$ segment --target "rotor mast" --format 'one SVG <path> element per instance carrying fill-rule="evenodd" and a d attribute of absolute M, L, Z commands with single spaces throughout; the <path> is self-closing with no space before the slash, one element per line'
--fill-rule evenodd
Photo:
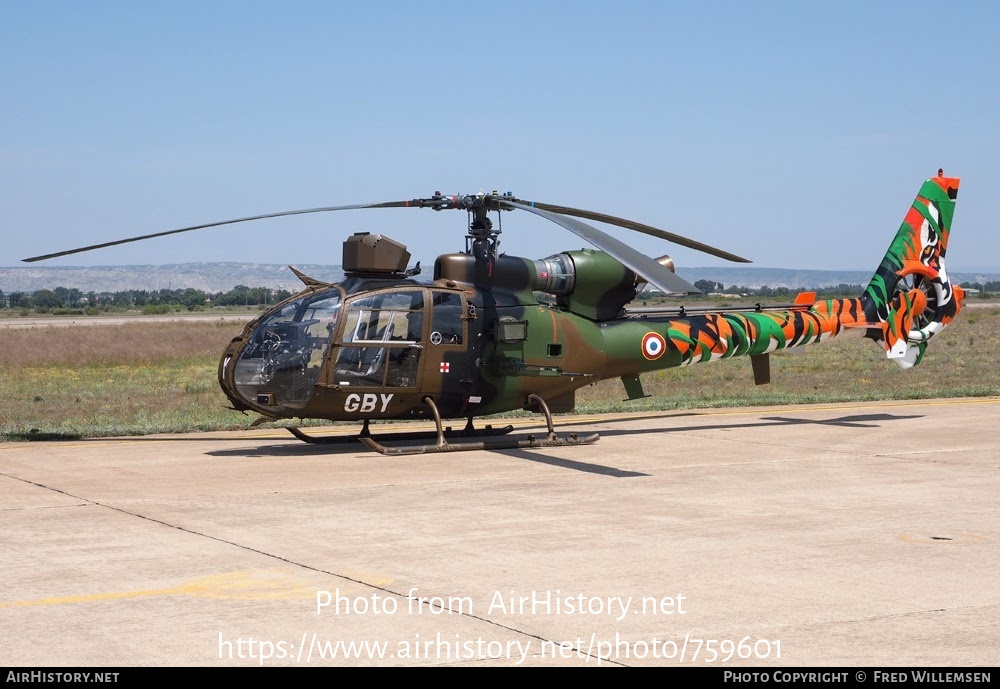
<path fill-rule="evenodd" d="M 500 223 L 494 230 L 493 221 L 488 217 L 489 211 L 509 210 L 498 204 L 498 200 L 506 197 L 513 198 L 513 194 L 507 192 L 502 198 L 495 192 L 491 195 L 486 194 L 481 190 L 474 194 L 461 197 L 462 205 L 468 210 L 469 218 L 466 252 L 472 255 L 478 260 L 494 260 L 498 254 L 499 236 L 502 230 Z"/>

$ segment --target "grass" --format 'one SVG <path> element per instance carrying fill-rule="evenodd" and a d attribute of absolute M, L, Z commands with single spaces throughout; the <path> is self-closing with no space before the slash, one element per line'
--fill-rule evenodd
<path fill-rule="evenodd" d="M 966 319 L 964 314 L 930 342 L 925 359 L 915 368 L 905 371 L 886 359 L 884 352 L 871 341 L 861 338 L 844 338 L 806 347 L 801 353 L 779 352 L 771 356 L 771 384 L 755 387 L 749 360 L 744 358 L 665 370 L 648 374 L 641 379 L 649 398 L 623 403 L 624 391 L 620 381 L 606 380 L 582 390 L 578 395 L 578 411 L 618 411 L 624 407 L 636 409 L 671 409 L 697 407 L 736 406 L 1000 395 L 1000 374 L 995 363 L 995 354 L 1000 348 L 1000 310 L 975 311 L 975 317 Z"/>
<path fill-rule="evenodd" d="M 219 354 L 241 327 L 234 323 L 179 322 L 165 323 L 136 322 L 120 325 L 0 329 L 0 440 L 73 438 L 247 428 L 256 416 L 235 413 L 215 382 Z M 779 353 L 771 357 L 771 385 L 754 386 L 749 361 L 743 358 L 651 373 L 641 378 L 648 398 L 625 403 L 621 381 L 608 380 L 579 391 L 577 411 L 587 412 L 729 406 L 1000 395 L 1000 372 L 995 364 L 995 352 L 1000 351 L 1000 308 L 967 310 L 931 342 L 924 362 L 907 372 L 886 360 L 884 355 L 870 340 L 847 338 L 808 347 L 801 353 Z"/>
<path fill-rule="evenodd" d="M 237 324 L 196 322 L 154 323 L 135 322 L 118 325 L 50 328 L 46 327 L 0 331 L 0 395 L 5 402 L 0 409 L 0 437 L 10 439 L 50 437 L 91 437 L 247 427 L 253 419 L 225 408 L 230 404 L 215 382 L 219 354 L 240 328 Z"/>

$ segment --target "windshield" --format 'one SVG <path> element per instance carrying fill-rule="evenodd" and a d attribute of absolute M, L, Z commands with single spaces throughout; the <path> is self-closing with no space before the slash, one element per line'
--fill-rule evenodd
<path fill-rule="evenodd" d="M 334 289 L 306 296 L 286 304 L 255 327 L 243 348 L 235 368 L 235 382 L 238 393 L 249 402 L 264 407 L 303 407 L 312 396 L 325 355 L 330 345 L 336 326 L 341 303 L 340 291 Z"/>

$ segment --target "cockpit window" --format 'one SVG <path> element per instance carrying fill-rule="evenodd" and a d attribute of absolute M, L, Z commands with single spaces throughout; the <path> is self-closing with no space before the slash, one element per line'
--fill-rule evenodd
<path fill-rule="evenodd" d="M 371 295 L 350 302 L 343 334 L 343 342 L 334 370 L 334 382 L 340 386 L 395 387 L 412 387 L 416 385 L 420 352 L 420 343 L 423 339 L 423 290 L 412 290 Z"/>
<path fill-rule="evenodd" d="M 241 353 L 235 369 L 236 390 L 248 401 L 263 407 L 304 406 L 312 396 L 325 355 L 331 343 L 340 311 L 341 299 L 339 290 L 329 290 L 316 294 L 308 295 L 287 304 L 257 325 L 251 333 Z"/>

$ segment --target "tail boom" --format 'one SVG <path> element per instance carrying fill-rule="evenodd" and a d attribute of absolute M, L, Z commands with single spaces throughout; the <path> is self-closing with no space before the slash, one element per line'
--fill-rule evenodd
<path fill-rule="evenodd" d="M 816 295 L 802 294 L 790 309 L 692 314 L 678 318 L 672 315 L 632 317 L 600 324 L 608 365 L 601 378 L 630 377 L 649 371 L 746 355 L 753 357 L 779 350 L 825 341 L 841 335 L 867 336 L 883 345 L 887 357 L 906 369 L 920 362 L 929 340 L 957 316 L 965 294 L 960 287 L 951 284 L 944 266 L 959 179 L 940 176 L 925 181 L 869 285 L 859 298 L 830 300 L 813 304 Z"/>
<path fill-rule="evenodd" d="M 774 351 L 826 341 L 840 335 L 864 335 L 866 319 L 861 298 L 826 301 L 788 310 L 762 311 L 737 311 L 688 316 L 684 318 L 652 317 L 634 318 L 607 324 L 602 328 L 608 359 L 608 368 L 603 377 L 616 377 L 746 355 L 751 356 L 767 354 Z"/>

